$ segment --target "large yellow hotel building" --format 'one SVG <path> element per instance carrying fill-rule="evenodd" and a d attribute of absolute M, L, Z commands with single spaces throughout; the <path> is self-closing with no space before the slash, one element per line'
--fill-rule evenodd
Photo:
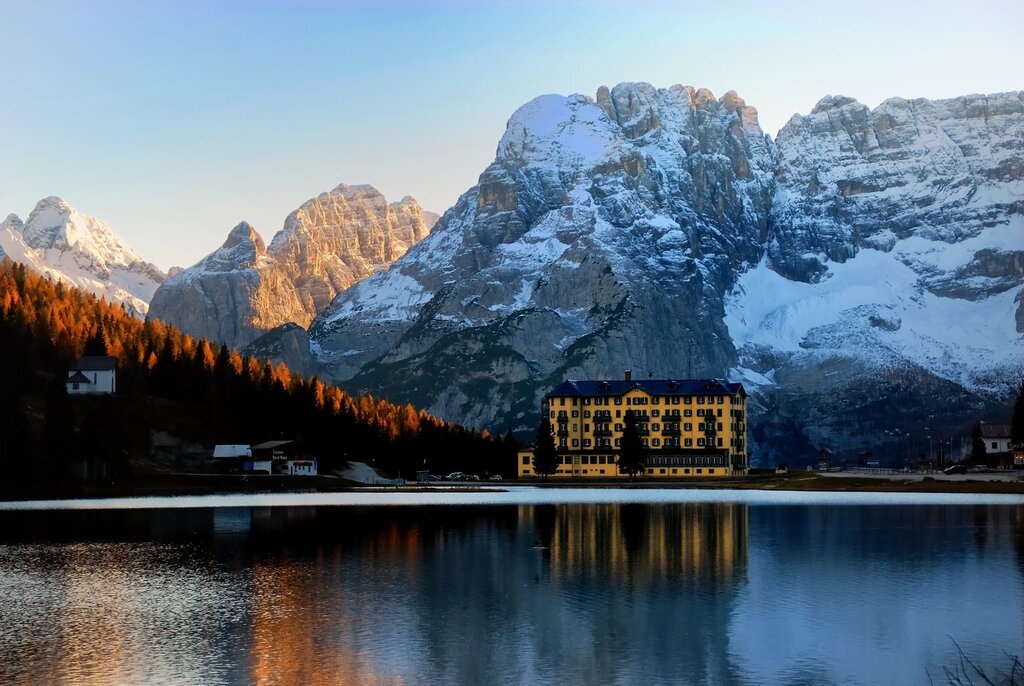
<path fill-rule="evenodd" d="M 617 464 L 626 410 L 632 410 L 647 454 L 642 474 L 651 477 L 722 477 L 747 474 L 749 468 L 746 411 L 746 392 L 741 384 L 712 379 L 662 380 L 633 380 L 627 371 L 623 380 L 609 381 L 593 380 L 579 381 L 567 380 L 546 395 L 541 409 L 549 418 L 559 456 L 559 465 L 552 477 L 621 477 Z M 519 451 L 519 478 L 535 476 L 532 450 Z"/>

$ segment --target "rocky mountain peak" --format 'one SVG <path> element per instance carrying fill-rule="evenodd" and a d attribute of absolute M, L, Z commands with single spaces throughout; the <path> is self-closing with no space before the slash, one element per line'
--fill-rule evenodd
<path fill-rule="evenodd" d="M 190 334 L 242 347 L 266 332 L 290 321 L 304 327 L 340 292 L 374 272 L 386 267 L 429 233 L 438 216 L 425 211 L 409 196 L 391 205 L 374 186 L 341 184 L 303 203 L 285 219 L 284 225 L 267 247 L 258 233 L 246 221 L 233 228 L 223 246 L 192 267 L 175 275 L 154 297 L 152 315 L 179 325 Z"/>
<path fill-rule="evenodd" d="M 221 249 L 230 251 L 240 246 L 246 247 L 251 246 L 255 254 L 262 254 L 266 252 L 266 248 L 263 239 L 255 229 L 246 221 L 242 221 L 231 230 Z"/>
<path fill-rule="evenodd" d="M 25 225 L 18 215 L 11 213 L 0 224 L 0 230 L 9 230 L 18 233 L 22 233 Z"/>
<path fill-rule="evenodd" d="M 39 201 L 23 224 L 16 215 L 9 215 L 0 226 L 0 247 L 9 257 L 53 278 L 70 283 L 113 301 L 124 303 L 135 312 L 143 315 L 156 288 L 166 277 L 155 265 L 145 262 L 100 219 L 83 214 L 59 196 L 50 196 Z"/>
<path fill-rule="evenodd" d="M 865 107 L 854 98 L 841 95 L 835 96 L 831 95 L 827 95 L 819 100 L 812 109 L 810 114 L 814 115 L 823 113 L 850 105 Z"/>

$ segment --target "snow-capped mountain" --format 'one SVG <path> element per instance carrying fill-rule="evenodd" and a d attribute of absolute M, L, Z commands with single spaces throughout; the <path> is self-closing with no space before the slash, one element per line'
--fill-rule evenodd
<path fill-rule="evenodd" d="M 513 114 L 493 162 L 428 236 L 393 265 L 341 293 L 310 326 L 311 348 L 324 375 L 398 401 L 411 401 L 445 417 L 477 426 L 531 430 L 541 394 L 563 378 L 617 377 L 623 368 L 659 376 L 734 376 L 748 383 L 762 412 L 753 436 L 764 460 L 809 456 L 822 446 L 849 453 L 903 440 L 905 436 L 947 433 L 1003 403 L 1024 369 L 1022 286 L 1024 274 L 1024 93 L 925 101 L 890 100 L 872 111 L 850 98 L 826 97 L 809 115 L 794 117 L 773 142 L 759 129 L 756 111 L 732 92 L 717 100 L 705 89 L 626 84 L 587 96 L 541 96 Z"/>
<path fill-rule="evenodd" d="M 13 260 L 24 264 L 37 271 L 105 298 L 110 301 L 123 303 L 140 316 L 145 316 L 149 302 L 165 275 L 158 267 L 143 260 L 101 220 L 83 214 L 59 197 L 48 197 L 38 202 L 25 223 L 12 213 L 0 225 L 0 251 Z"/>
<path fill-rule="evenodd" d="M 169 277 L 153 297 L 150 316 L 175 324 L 188 333 L 241 347 L 276 327 L 294 322 L 304 328 L 340 292 L 367 276 L 386 267 L 429 233 L 438 216 L 423 210 L 411 196 L 391 204 L 371 185 L 341 185 L 312 199 L 290 214 L 268 248 L 254 228 L 244 221 L 233 229 L 222 247 L 193 266 Z"/>

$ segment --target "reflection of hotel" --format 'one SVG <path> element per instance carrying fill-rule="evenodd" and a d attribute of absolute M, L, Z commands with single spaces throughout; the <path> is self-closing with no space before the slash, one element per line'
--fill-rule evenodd
<path fill-rule="evenodd" d="M 698 380 L 633 380 L 627 371 L 623 381 L 565 381 L 544 398 L 541 412 L 549 418 L 559 456 L 559 465 L 553 476 L 570 477 L 619 477 L 618 459 L 626 413 L 632 411 L 646 452 L 644 475 L 656 477 L 718 477 L 747 474 L 748 465 L 746 411 L 746 394 L 741 384 L 710 379 Z M 519 476 L 534 476 L 532 450 L 519 452 Z"/>
<path fill-rule="evenodd" d="M 720 583 L 730 583 L 746 568 L 748 547 L 748 509 L 746 505 L 723 503 L 687 503 L 651 505 L 625 504 L 596 505 L 592 504 L 559 505 L 551 522 L 543 523 L 537 519 L 537 507 L 520 507 L 520 519 L 525 523 L 529 521 L 546 542 L 549 534 L 552 574 L 572 575 L 582 573 L 606 574 L 615 578 L 652 581 L 657 580 L 712 579 Z M 550 526 L 550 533 L 541 530 Z"/>

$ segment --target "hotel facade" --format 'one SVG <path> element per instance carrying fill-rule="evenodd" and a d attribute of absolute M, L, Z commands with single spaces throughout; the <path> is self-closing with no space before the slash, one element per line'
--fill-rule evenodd
<path fill-rule="evenodd" d="M 628 476 L 619 472 L 618 463 L 626 411 L 632 411 L 645 451 L 644 466 L 639 475 L 660 478 L 725 477 L 748 474 L 748 454 L 746 392 L 741 384 L 712 379 L 664 380 L 632 380 L 628 371 L 623 380 L 565 381 L 544 397 L 541 410 L 549 419 L 558 457 L 558 467 L 551 477 L 606 478 Z M 533 450 L 519 451 L 518 474 L 520 478 L 534 477 Z"/>

